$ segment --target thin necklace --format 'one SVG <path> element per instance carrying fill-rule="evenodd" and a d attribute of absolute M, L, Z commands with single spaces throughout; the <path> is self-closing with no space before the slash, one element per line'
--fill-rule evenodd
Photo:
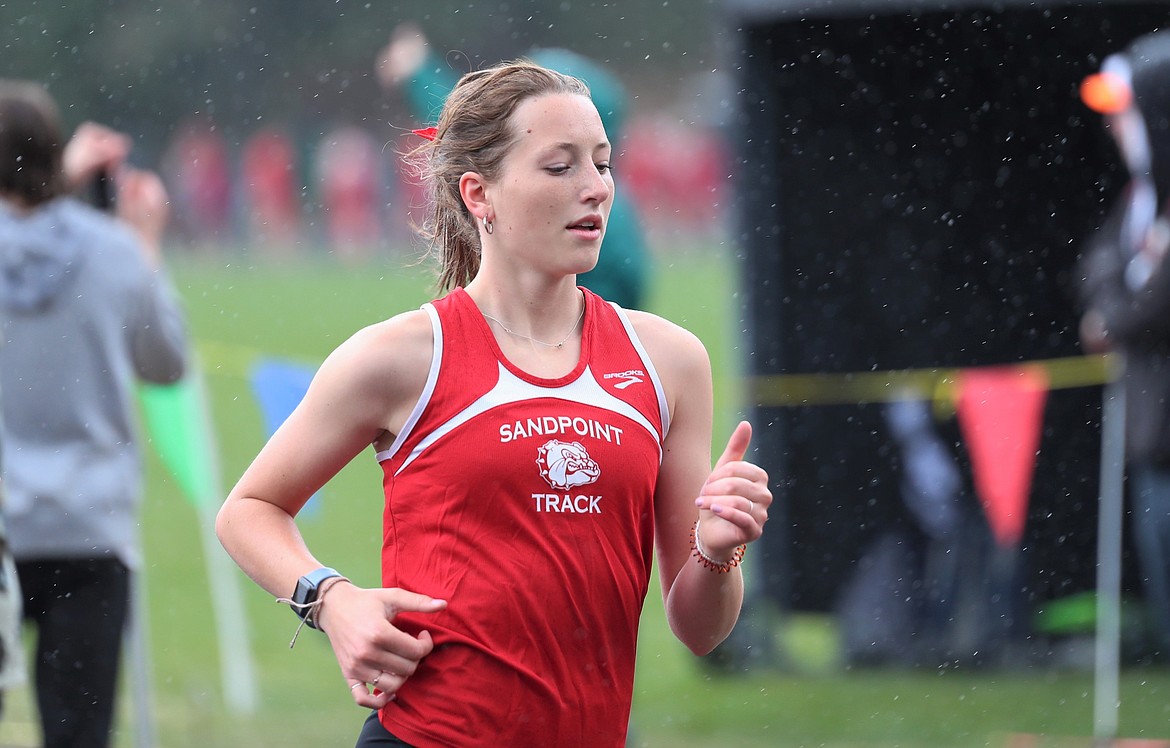
<path fill-rule="evenodd" d="M 546 347 L 559 349 L 562 348 L 569 338 L 575 332 L 583 317 L 585 309 L 584 299 L 582 299 L 582 306 L 580 314 L 573 325 L 562 339 L 556 343 L 550 343 L 516 332 L 511 329 L 498 319 L 486 313 L 480 312 L 485 318 L 495 323 L 506 333 L 516 337 L 521 338 Z"/>

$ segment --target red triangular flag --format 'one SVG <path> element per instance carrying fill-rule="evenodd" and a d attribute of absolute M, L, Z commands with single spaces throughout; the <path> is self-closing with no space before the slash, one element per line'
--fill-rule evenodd
<path fill-rule="evenodd" d="M 957 379 L 957 414 L 971 460 L 975 488 L 999 546 L 1009 548 L 1017 546 L 1023 534 L 1048 385 L 1046 373 L 1041 367 L 1023 366 L 964 370 Z"/>

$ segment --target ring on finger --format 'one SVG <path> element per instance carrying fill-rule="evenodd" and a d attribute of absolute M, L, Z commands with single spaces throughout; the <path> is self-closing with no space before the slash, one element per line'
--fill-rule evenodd
<path fill-rule="evenodd" d="M 364 686 L 365 684 L 361 682 L 353 683 L 350 687 L 351 691 L 354 689 L 358 688 L 360 686 Z"/>
<path fill-rule="evenodd" d="M 381 677 L 385 674 L 383 671 L 379 671 L 378 675 L 370 682 L 370 685 L 376 687 Z"/>

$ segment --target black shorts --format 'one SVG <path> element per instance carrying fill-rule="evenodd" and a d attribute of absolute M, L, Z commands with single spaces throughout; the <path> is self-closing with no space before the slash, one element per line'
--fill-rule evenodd
<path fill-rule="evenodd" d="M 355 748 L 412 748 L 411 746 L 390 734 L 379 721 L 377 711 L 373 711 L 365 722 L 358 738 Z"/>

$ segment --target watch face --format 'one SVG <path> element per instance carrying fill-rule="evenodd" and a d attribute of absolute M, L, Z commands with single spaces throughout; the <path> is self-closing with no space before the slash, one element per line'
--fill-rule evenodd
<path fill-rule="evenodd" d="M 291 600 L 298 604 L 305 604 L 311 602 L 315 599 L 317 590 L 317 585 L 309 580 L 305 577 L 300 577 Z"/>
<path fill-rule="evenodd" d="M 292 599 L 296 603 L 303 605 L 315 601 L 320 583 L 327 579 L 341 575 L 333 569 L 323 567 L 299 578 Z"/>

